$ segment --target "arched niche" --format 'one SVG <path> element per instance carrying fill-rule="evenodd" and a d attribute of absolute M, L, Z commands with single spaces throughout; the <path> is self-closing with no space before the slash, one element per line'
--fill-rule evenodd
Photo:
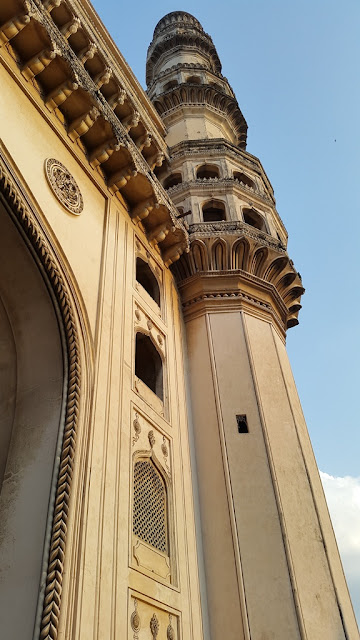
<path fill-rule="evenodd" d="M 172 79 L 174 80 L 169 81 L 163 85 L 163 91 L 167 91 L 178 86 L 178 82 L 176 79 Z"/>
<path fill-rule="evenodd" d="M 135 357 L 135 374 L 162 402 L 164 398 L 163 381 L 163 365 L 161 356 L 149 336 L 141 332 L 136 332 Z"/>
<path fill-rule="evenodd" d="M 168 189 L 172 187 L 182 183 L 182 176 L 180 172 L 171 174 L 164 180 L 163 185 L 165 189 Z"/>
<path fill-rule="evenodd" d="M 216 165 L 206 164 L 204 164 L 197 168 L 196 175 L 197 179 L 204 179 L 219 178 L 220 173 L 219 171 L 219 167 Z"/>
<path fill-rule="evenodd" d="M 262 215 L 255 210 L 250 208 L 246 208 L 242 210 L 243 218 L 245 223 L 252 226 L 257 229 L 263 231 L 267 233 L 267 228 L 265 220 Z"/>
<path fill-rule="evenodd" d="M 211 200 L 203 204 L 202 208 L 203 216 L 203 222 L 213 222 L 226 220 L 225 204 L 221 201 L 217 200 Z"/>
<path fill-rule="evenodd" d="M 4 204 L 0 200 L 0 252 L 1 258 L 0 281 L 0 410 L 1 419 L 0 498 L 0 565 L 2 569 L 0 584 L 0 618 L 3 637 L 19 640 L 32 640 L 38 610 L 41 577 L 46 567 L 45 549 L 51 526 L 49 507 L 56 482 L 55 460 L 58 455 L 62 432 L 65 383 L 63 348 L 58 316 L 46 278 Z"/>
<path fill-rule="evenodd" d="M 201 77 L 196 75 L 192 75 L 192 76 L 187 77 L 186 82 L 190 84 L 194 84 L 199 85 L 201 84 Z"/>
<path fill-rule="evenodd" d="M 154 300 L 159 307 L 160 305 L 160 290 L 158 282 L 152 270 L 147 262 L 138 256 L 136 259 L 136 279 L 150 296 Z"/>
<path fill-rule="evenodd" d="M 250 188 L 254 189 L 255 185 L 254 181 L 250 178 L 245 173 L 237 171 L 234 171 L 233 174 L 234 179 L 238 180 L 241 184 L 242 183 Z"/>

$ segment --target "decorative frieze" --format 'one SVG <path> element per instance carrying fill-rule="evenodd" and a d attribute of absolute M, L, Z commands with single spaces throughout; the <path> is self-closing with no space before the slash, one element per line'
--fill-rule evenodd
<path fill-rule="evenodd" d="M 191 249 L 173 269 L 179 284 L 185 307 L 198 303 L 202 300 L 231 299 L 245 295 L 250 293 L 249 288 L 256 294 L 250 294 L 249 302 L 253 299 L 255 306 L 262 302 L 262 290 L 264 303 L 270 310 L 271 307 L 283 324 L 283 330 L 298 323 L 297 316 L 301 307 L 300 299 L 304 291 L 301 278 L 283 247 L 276 245 L 267 234 L 255 230 L 247 224 L 238 221 L 231 222 L 201 223 L 190 227 Z M 198 289 L 195 297 L 191 292 L 194 288 L 186 284 L 196 278 L 206 282 L 206 290 Z M 226 289 L 221 289 L 224 277 L 228 278 Z"/>
<path fill-rule="evenodd" d="M 180 617 L 179 612 L 160 604 L 156 601 L 139 593 L 134 593 L 130 594 L 129 603 L 129 637 L 133 640 L 177 640 L 182 636 L 179 631 L 180 627 Z"/>
<path fill-rule="evenodd" d="M 121 192 L 121 198 L 128 198 L 127 185 L 132 179 L 136 180 L 131 186 L 131 201 L 134 208 L 146 198 L 154 199 L 154 205 L 143 226 L 147 234 L 151 234 L 151 241 L 157 243 L 168 264 L 177 259 L 188 246 L 187 234 L 183 224 L 177 218 L 176 208 L 151 171 L 156 166 L 160 166 L 167 152 L 165 143 L 147 113 L 129 87 L 126 77 L 120 78 L 120 73 L 109 52 L 104 49 L 101 39 L 94 45 L 93 26 L 82 16 L 76 15 L 76 3 L 62 2 L 63 16 L 68 14 L 68 20 L 58 25 L 54 22 L 58 15 L 54 9 L 59 5 L 51 0 L 44 4 L 37 0 L 24 0 L 24 13 L 17 14 L 0 27 L 0 40 L 4 43 L 14 40 L 14 57 L 18 60 L 24 79 L 34 82 L 50 111 L 60 111 L 70 139 L 75 142 L 81 138 L 81 146 L 88 154 L 90 164 L 100 172 L 112 193 Z M 25 39 L 14 39 L 17 34 L 31 25 L 32 21 L 36 21 L 37 27 L 31 31 L 33 46 L 40 49 L 30 59 L 26 59 L 26 48 L 22 49 Z M 79 50 L 73 49 L 80 40 L 70 37 L 79 31 L 88 42 Z M 53 78 L 59 77 L 60 70 L 63 78 L 65 70 L 69 75 L 59 85 L 51 84 Z M 84 67 L 85 62 L 96 59 L 96 65 Z M 91 69 L 101 65 L 103 69 L 92 74 Z M 54 73 L 41 73 L 49 67 L 54 69 Z M 163 225 L 167 219 L 166 226 L 159 232 L 159 224 Z M 136 128 L 136 140 L 130 136 Z M 134 218 L 139 222 L 141 218 L 135 214 Z M 86 135 L 93 129 L 91 137 Z M 104 131 L 108 135 L 104 141 Z M 149 165 L 145 159 L 149 156 Z M 101 126 L 94 127 L 97 122 Z"/>

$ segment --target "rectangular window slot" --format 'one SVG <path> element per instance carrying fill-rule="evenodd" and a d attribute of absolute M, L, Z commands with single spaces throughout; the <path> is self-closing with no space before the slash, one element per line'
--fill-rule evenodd
<path fill-rule="evenodd" d="M 249 432 L 247 420 L 247 416 L 244 414 L 240 414 L 242 415 L 236 415 L 236 419 L 237 423 L 238 431 L 240 434 L 247 433 Z"/>

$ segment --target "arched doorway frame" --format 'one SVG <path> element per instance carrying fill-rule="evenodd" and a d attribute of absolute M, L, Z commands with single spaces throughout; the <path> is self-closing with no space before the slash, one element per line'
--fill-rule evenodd
<path fill-rule="evenodd" d="M 4 147 L 0 143 L 0 198 L 33 254 L 46 279 L 59 316 L 64 350 L 65 367 L 64 414 L 58 468 L 55 472 L 57 477 L 53 491 L 54 495 L 50 505 L 50 518 L 51 523 L 49 541 L 44 553 L 48 556 L 44 586 L 41 618 L 37 626 L 38 636 L 42 640 L 55 640 L 58 634 L 64 567 L 64 558 L 66 550 L 70 495 L 73 482 L 75 451 L 79 423 L 80 393 L 82 384 L 81 365 L 82 358 L 80 341 L 84 338 L 83 332 L 79 335 L 78 327 L 86 324 L 81 312 L 81 305 L 74 292 L 67 284 L 71 277 L 60 262 L 45 233 L 36 213 L 36 209 L 27 194 L 23 182 L 19 179 Z M 84 345 L 85 351 L 89 349 L 89 345 Z"/>

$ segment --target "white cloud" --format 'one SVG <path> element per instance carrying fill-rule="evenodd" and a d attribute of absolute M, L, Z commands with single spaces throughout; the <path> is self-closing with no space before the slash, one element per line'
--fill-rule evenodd
<path fill-rule="evenodd" d="M 347 580 L 355 612 L 360 627 L 360 477 L 355 478 L 350 476 L 342 477 L 335 477 L 321 471 L 320 474 L 327 500 L 331 517 L 339 548 L 345 573 Z"/>

